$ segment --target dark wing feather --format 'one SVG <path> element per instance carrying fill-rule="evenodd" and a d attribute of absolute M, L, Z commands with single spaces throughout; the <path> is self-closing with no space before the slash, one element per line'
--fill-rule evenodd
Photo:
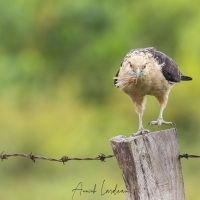
<path fill-rule="evenodd" d="M 163 53 L 158 51 L 155 51 L 150 53 L 153 53 L 154 58 L 156 59 L 158 63 L 162 65 L 162 72 L 166 80 L 170 81 L 171 82 L 180 82 L 181 80 L 182 73 L 180 71 L 176 63 L 170 58 Z"/>
<path fill-rule="evenodd" d="M 188 76 L 182 75 L 181 76 L 181 80 L 183 81 L 187 81 L 192 80 L 192 78 Z"/>

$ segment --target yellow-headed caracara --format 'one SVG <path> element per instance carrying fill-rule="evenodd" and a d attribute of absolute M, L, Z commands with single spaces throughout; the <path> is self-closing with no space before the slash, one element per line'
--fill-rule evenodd
<path fill-rule="evenodd" d="M 132 100 L 135 105 L 135 109 L 139 116 L 139 129 L 136 134 L 141 134 L 149 132 L 149 130 L 143 128 L 142 118 L 145 105 L 145 95 L 151 95 L 156 97 L 160 105 L 160 112 L 157 120 L 149 122 L 149 125 L 158 125 L 165 124 L 174 125 L 175 123 L 171 122 L 167 122 L 163 120 L 163 111 L 167 105 L 168 97 L 170 91 L 174 84 L 181 81 L 185 81 L 192 80 L 192 77 L 185 76 L 181 73 L 176 63 L 170 58 L 163 53 L 158 51 L 154 47 L 146 48 L 136 49 L 129 51 L 123 60 L 122 59 L 121 65 L 119 70 L 114 78 L 114 82 L 115 86 L 123 91 L 130 96 Z"/>

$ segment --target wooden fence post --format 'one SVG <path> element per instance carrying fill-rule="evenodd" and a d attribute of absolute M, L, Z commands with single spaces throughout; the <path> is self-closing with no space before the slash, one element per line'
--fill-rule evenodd
<path fill-rule="evenodd" d="M 126 200 L 185 200 L 184 187 L 183 181 L 180 161 L 179 156 L 179 148 L 176 129 L 171 129 L 163 130 L 155 132 L 151 132 L 147 134 L 127 138 L 121 135 L 111 138 L 110 141 L 115 155 L 122 173 L 126 188 Z"/>

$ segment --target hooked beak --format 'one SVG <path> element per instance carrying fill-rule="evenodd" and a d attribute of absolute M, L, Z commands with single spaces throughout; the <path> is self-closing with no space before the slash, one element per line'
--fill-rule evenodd
<path fill-rule="evenodd" d="M 135 73 L 137 78 L 141 76 L 141 70 L 138 68 L 134 70 Z"/>

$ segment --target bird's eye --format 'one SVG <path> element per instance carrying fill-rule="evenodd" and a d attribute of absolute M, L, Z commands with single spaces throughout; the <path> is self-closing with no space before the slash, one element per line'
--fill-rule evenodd
<path fill-rule="evenodd" d="M 146 68 L 146 64 L 142 66 L 142 70 Z"/>
<path fill-rule="evenodd" d="M 131 63 L 129 62 L 128 64 L 131 69 L 133 67 Z"/>

